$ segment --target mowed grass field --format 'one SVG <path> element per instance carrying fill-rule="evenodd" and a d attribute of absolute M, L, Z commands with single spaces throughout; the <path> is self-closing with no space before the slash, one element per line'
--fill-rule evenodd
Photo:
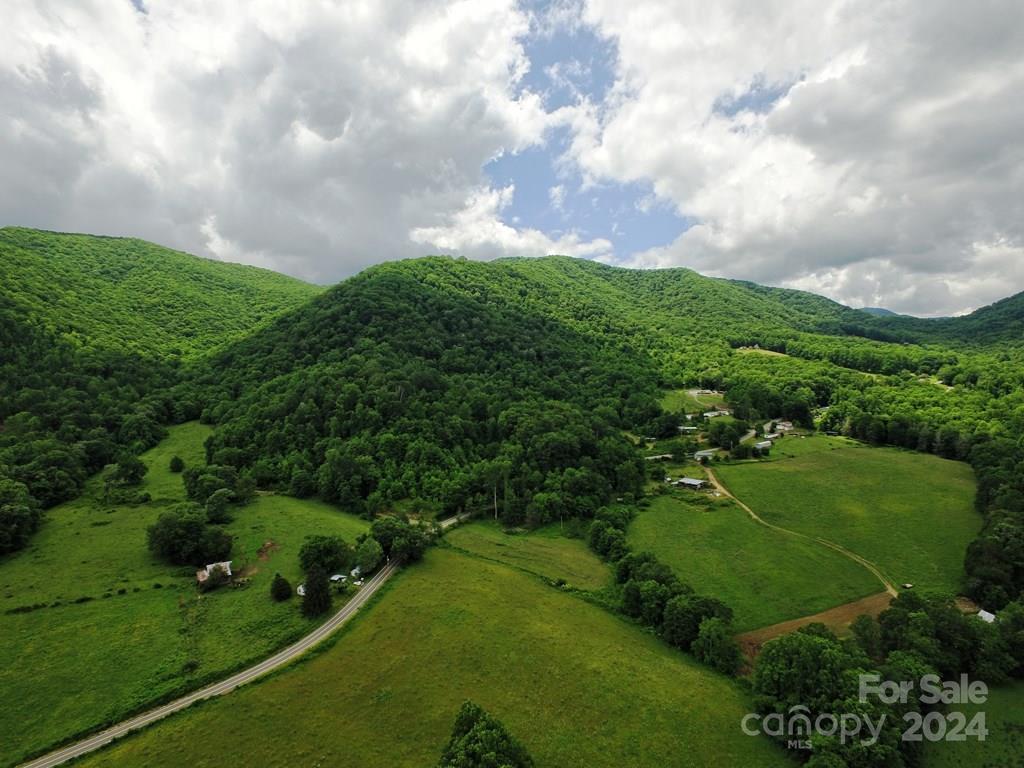
<path fill-rule="evenodd" d="M 726 406 L 724 395 L 716 394 L 701 394 L 697 393 L 691 394 L 689 390 L 681 389 L 679 390 L 669 390 L 664 392 L 661 401 L 661 405 L 664 410 L 671 412 L 677 412 L 690 413 L 707 411 L 716 406 Z"/>
<path fill-rule="evenodd" d="M 609 585 L 612 579 L 611 570 L 589 548 L 583 540 L 564 537 L 557 523 L 529 532 L 506 533 L 498 524 L 491 521 L 480 521 L 458 527 L 446 536 L 446 540 L 454 546 L 476 555 L 492 559 L 552 580 L 563 579 L 568 585 L 585 590 L 597 590 Z"/>
<path fill-rule="evenodd" d="M 780 533 L 756 522 L 731 500 L 714 498 L 687 490 L 654 498 L 648 508 L 641 509 L 628 530 L 628 542 L 634 551 L 650 551 L 672 567 L 680 579 L 701 592 L 721 599 L 734 609 L 734 627 L 741 632 L 811 614 L 881 591 L 881 583 L 862 566 L 825 547 L 805 539 Z"/>
<path fill-rule="evenodd" d="M 774 447 L 769 461 L 717 465 L 715 471 L 727 488 L 768 522 L 813 536 L 828 539 L 875 563 L 895 584 L 910 583 L 919 586 L 957 592 L 963 580 L 963 558 L 967 547 L 983 523 L 973 507 L 975 485 L 972 471 L 967 464 L 897 449 L 869 447 L 841 437 L 786 437 Z"/>
<path fill-rule="evenodd" d="M 178 454 L 189 464 L 202 463 L 203 442 L 210 429 L 194 422 L 173 428 L 168 439 L 142 457 L 150 468 L 144 483 L 154 500 L 136 507 L 103 505 L 99 480 L 91 480 L 85 496 L 49 511 L 42 528 L 26 549 L 0 561 L 0 687 L 5 697 L 0 713 L 0 765 L 15 763 L 20 758 L 80 732 L 96 727 L 157 700 L 262 657 L 316 625 L 300 615 L 297 598 L 280 605 L 269 599 L 269 582 L 278 570 L 296 584 L 301 574 L 296 555 L 304 537 L 313 533 L 338 534 L 351 541 L 368 523 L 321 503 L 264 495 L 237 511 L 229 529 L 234 536 L 233 568 L 248 572 L 251 582 L 246 588 L 226 588 L 200 597 L 194 586 L 194 568 L 170 566 L 151 557 L 146 545 L 146 529 L 167 506 L 185 498 L 181 478 L 167 469 L 171 456 Z M 47 606 L 25 613 L 8 613 L 11 609 L 40 604 Z"/>
<path fill-rule="evenodd" d="M 470 698 L 498 717 L 529 750 L 540 768 L 715 765 L 792 766 L 781 750 L 766 739 L 743 736 L 738 724 L 750 706 L 740 685 L 707 669 L 628 622 L 518 570 L 445 548 L 429 550 L 424 561 L 400 573 L 371 607 L 363 611 L 328 650 L 274 677 L 169 719 L 83 762 L 84 766 L 219 766 L 228 754 L 237 765 L 284 766 L 360 766 L 366 768 L 434 765 L 447 741 L 457 708 Z"/>
<path fill-rule="evenodd" d="M 989 732 L 985 740 L 980 742 L 973 738 L 960 742 L 927 742 L 923 751 L 922 768 L 1019 768 L 1024 762 L 1024 682 L 1019 681 L 1004 686 L 990 687 L 988 699 L 982 704 L 952 705 L 948 709 L 964 712 L 969 723 L 978 711 L 985 712 L 986 726 Z"/>

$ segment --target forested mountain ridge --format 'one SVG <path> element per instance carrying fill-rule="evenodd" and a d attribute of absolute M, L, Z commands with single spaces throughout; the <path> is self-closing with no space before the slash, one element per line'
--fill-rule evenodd
<path fill-rule="evenodd" d="M 638 455 L 619 432 L 622 423 L 641 423 L 657 413 L 658 378 L 644 354 L 614 328 L 591 335 L 511 297 L 524 285 L 519 277 L 506 272 L 506 280 L 492 279 L 500 267 L 437 257 L 373 267 L 211 358 L 207 371 L 196 377 L 207 418 L 221 425 L 209 445 L 209 461 L 251 470 L 260 484 L 286 488 L 298 495 L 314 494 L 362 511 L 413 498 L 455 510 L 472 495 L 491 492 L 511 519 L 541 522 L 602 503 L 613 492 L 636 493 L 643 478 Z"/>
<path fill-rule="evenodd" d="M 876 318 L 878 326 L 904 335 L 908 338 L 917 341 L 980 347 L 1007 345 L 1017 348 L 1024 346 L 1024 293 L 1019 293 L 976 310 L 968 315 L 946 318 L 924 319 L 900 315 Z"/>
<path fill-rule="evenodd" d="M 635 490 L 636 478 L 618 431 L 674 432 L 674 416 L 661 412 L 658 389 L 688 385 L 722 387 L 740 419 L 785 417 L 867 440 L 971 461 L 980 477 L 978 506 L 995 521 L 968 560 L 972 594 L 995 606 L 1024 589 L 1024 568 L 1005 536 L 1010 527 L 1024 531 L 1024 486 L 1021 482 L 1019 436 L 1024 430 L 1024 372 L 1009 352 L 994 357 L 968 345 L 916 344 L 865 338 L 872 317 L 813 295 L 703 277 L 688 270 L 633 271 L 562 257 L 478 262 L 434 257 L 374 266 L 212 357 L 195 381 L 206 419 L 218 424 L 208 459 L 253 473 L 257 483 L 373 511 L 414 498 L 450 511 L 473 499 L 497 498 L 499 511 L 509 523 L 539 523 L 564 515 L 590 515 L 603 499 Z M 785 352 L 785 357 L 742 352 L 747 345 Z"/>
<path fill-rule="evenodd" d="M 136 239 L 58 233 L 12 227 L 0 228 L 0 280 L 5 298 L 15 301 L 21 319 L 37 322 L 78 346 L 114 348 L 148 357 L 179 356 L 196 357 L 225 342 L 249 332 L 260 323 L 311 298 L 324 289 L 265 269 L 201 258 Z"/>
<path fill-rule="evenodd" d="M 120 295 L 65 301 L 50 313 L 30 309 L 3 284 L 1 322 L 5 392 L 0 457 L 4 507 L 16 522 L 0 548 L 15 548 L 32 530 L 32 497 L 46 506 L 74 495 L 86 474 L 158 440 L 163 424 L 200 416 L 217 427 L 208 445 L 208 462 L 234 467 L 260 485 L 301 496 L 316 495 L 357 512 L 424 504 L 445 511 L 484 501 L 509 523 L 537 524 L 565 516 L 589 516 L 608 499 L 638 492 L 644 467 L 623 431 L 673 435 L 680 416 L 662 411 L 659 394 L 668 387 L 707 386 L 724 389 L 737 417 L 751 421 L 782 416 L 876 443 L 895 445 L 971 462 L 979 476 L 978 505 L 991 522 L 967 559 L 971 593 L 994 607 L 1024 590 L 1024 561 L 1012 544 L 1024 530 L 1024 490 L 1020 434 L 1024 434 L 1024 367 L 1012 342 L 978 346 L 976 338 L 1000 338 L 1013 323 L 1020 296 L 966 317 L 937 321 L 871 316 L 812 294 L 702 276 L 690 270 L 629 270 L 563 257 L 476 262 L 442 256 L 379 264 L 325 291 L 287 284 L 284 294 L 297 305 L 266 321 L 254 318 L 252 330 L 201 355 L 202 346 L 226 326 L 202 301 L 195 319 L 169 326 L 161 337 L 130 328 L 138 303 L 113 309 L 110 323 L 77 314 Z M 80 261 L 91 285 L 120 273 L 118 250 L 99 238 L 104 253 Z M 134 331 L 157 356 L 150 359 L 104 345 Z M 10 245 L 4 258 L 29 263 L 16 274 L 38 274 L 40 257 L 24 246 Z M 251 282 L 226 291 L 226 304 L 254 288 Z M 47 235 L 24 230 L 3 230 L 28 242 Z M 52 236 L 87 249 L 95 241 Z M 88 331 L 102 342 L 92 346 L 79 343 Z M 156 312 L 179 312 L 172 302 Z"/>

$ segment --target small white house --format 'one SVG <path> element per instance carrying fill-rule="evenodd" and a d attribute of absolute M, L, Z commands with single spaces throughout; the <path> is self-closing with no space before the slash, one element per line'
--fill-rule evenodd
<path fill-rule="evenodd" d="M 996 620 L 996 615 L 990 612 L 983 609 L 980 609 L 977 614 L 978 618 L 987 623 L 994 623 Z"/>
<path fill-rule="evenodd" d="M 673 454 L 660 454 L 656 455 L 645 456 L 644 459 L 648 461 L 663 460 L 670 460 L 673 458 Z"/>
<path fill-rule="evenodd" d="M 340 574 L 335 574 L 330 577 L 330 582 L 344 582 L 347 580 L 347 576 Z"/>
<path fill-rule="evenodd" d="M 701 479 L 695 478 L 684 477 L 679 479 L 678 484 L 683 487 L 694 489 L 701 489 L 706 485 L 706 481 Z"/>
<path fill-rule="evenodd" d="M 775 440 L 781 438 L 783 435 L 778 432 L 769 433 L 764 435 L 765 440 Z"/>
<path fill-rule="evenodd" d="M 698 461 L 702 459 L 706 459 L 710 460 L 718 453 L 717 449 L 706 449 L 694 452 L 694 459 Z"/>
<path fill-rule="evenodd" d="M 197 570 L 196 575 L 197 582 L 201 584 L 207 581 L 210 577 L 214 569 L 220 568 L 230 578 L 232 575 L 231 565 L 232 561 L 223 561 L 221 562 L 207 564 L 204 568 Z"/>
<path fill-rule="evenodd" d="M 704 412 L 703 416 L 708 419 L 709 419 L 723 415 L 726 415 L 724 411 L 713 410 L 715 411 Z"/>
<path fill-rule="evenodd" d="M 773 444 L 770 440 L 765 440 L 755 443 L 754 448 L 763 451 L 767 451 L 772 448 Z"/>

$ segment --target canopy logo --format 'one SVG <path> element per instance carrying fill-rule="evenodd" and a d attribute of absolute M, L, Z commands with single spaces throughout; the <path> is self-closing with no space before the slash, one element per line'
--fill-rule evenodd
<path fill-rule="evenodd" d="M 903 723 L 900 739 L 908 742 L 985 740 L 988 734 L 984 710 L 977 712 L 969 720 L 962 711 L 943 712 L 933 708 L 953 704 L 982 704 L 987 700 L 988 688 L 982 681 L 969 681 L 966 674 L 955 681 L 942 681 L 938 675 L 924 675 L 919 681 L 882 681 L 879 674 L 859 675 L 857 711 L 837 713 L 825 712 L 816 713 L 803 704 L 794 705 L 784 712 L 748 713 L 741 720 L 741 731 L 750 736 L 763 734 L 785 742 L 789 749 L 812 750 L 815 737 L 837 739 L 842 744 L 858 742 L 865 746 L 873 746 L 881 739 L 888 723 Z"/>

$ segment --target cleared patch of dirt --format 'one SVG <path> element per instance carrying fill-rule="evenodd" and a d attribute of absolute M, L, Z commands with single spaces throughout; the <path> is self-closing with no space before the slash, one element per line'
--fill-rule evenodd
<path fill-rule="evenodd" d="M 779 623 L 739 635 L 736 638 L 747 660 L 755 659 L 766 642 L 776 637 L 793 632 L 809 624 L 819 622 L 825 625 L 839 636 L 846 634 L 852 621 L 860 615 L 865 614 L 876 617 L 888 607 L 893 598 L 889 592 L 885 591 L 811 615 Z"/>
<path fill-rule="evenodd" d="M 279 549 L 279 545 L 273 540 L 267 540 L 259 549 L 257 554 L 259 561 L 267 561 L 272 553 Z"/>
<path fill-rule="evenodd" d="M 980 610 L 980 606 L 966 596 L 959 596 L 954 600 L 957 607 L 962 613 L 969 614 L 975 614 Z"/>

